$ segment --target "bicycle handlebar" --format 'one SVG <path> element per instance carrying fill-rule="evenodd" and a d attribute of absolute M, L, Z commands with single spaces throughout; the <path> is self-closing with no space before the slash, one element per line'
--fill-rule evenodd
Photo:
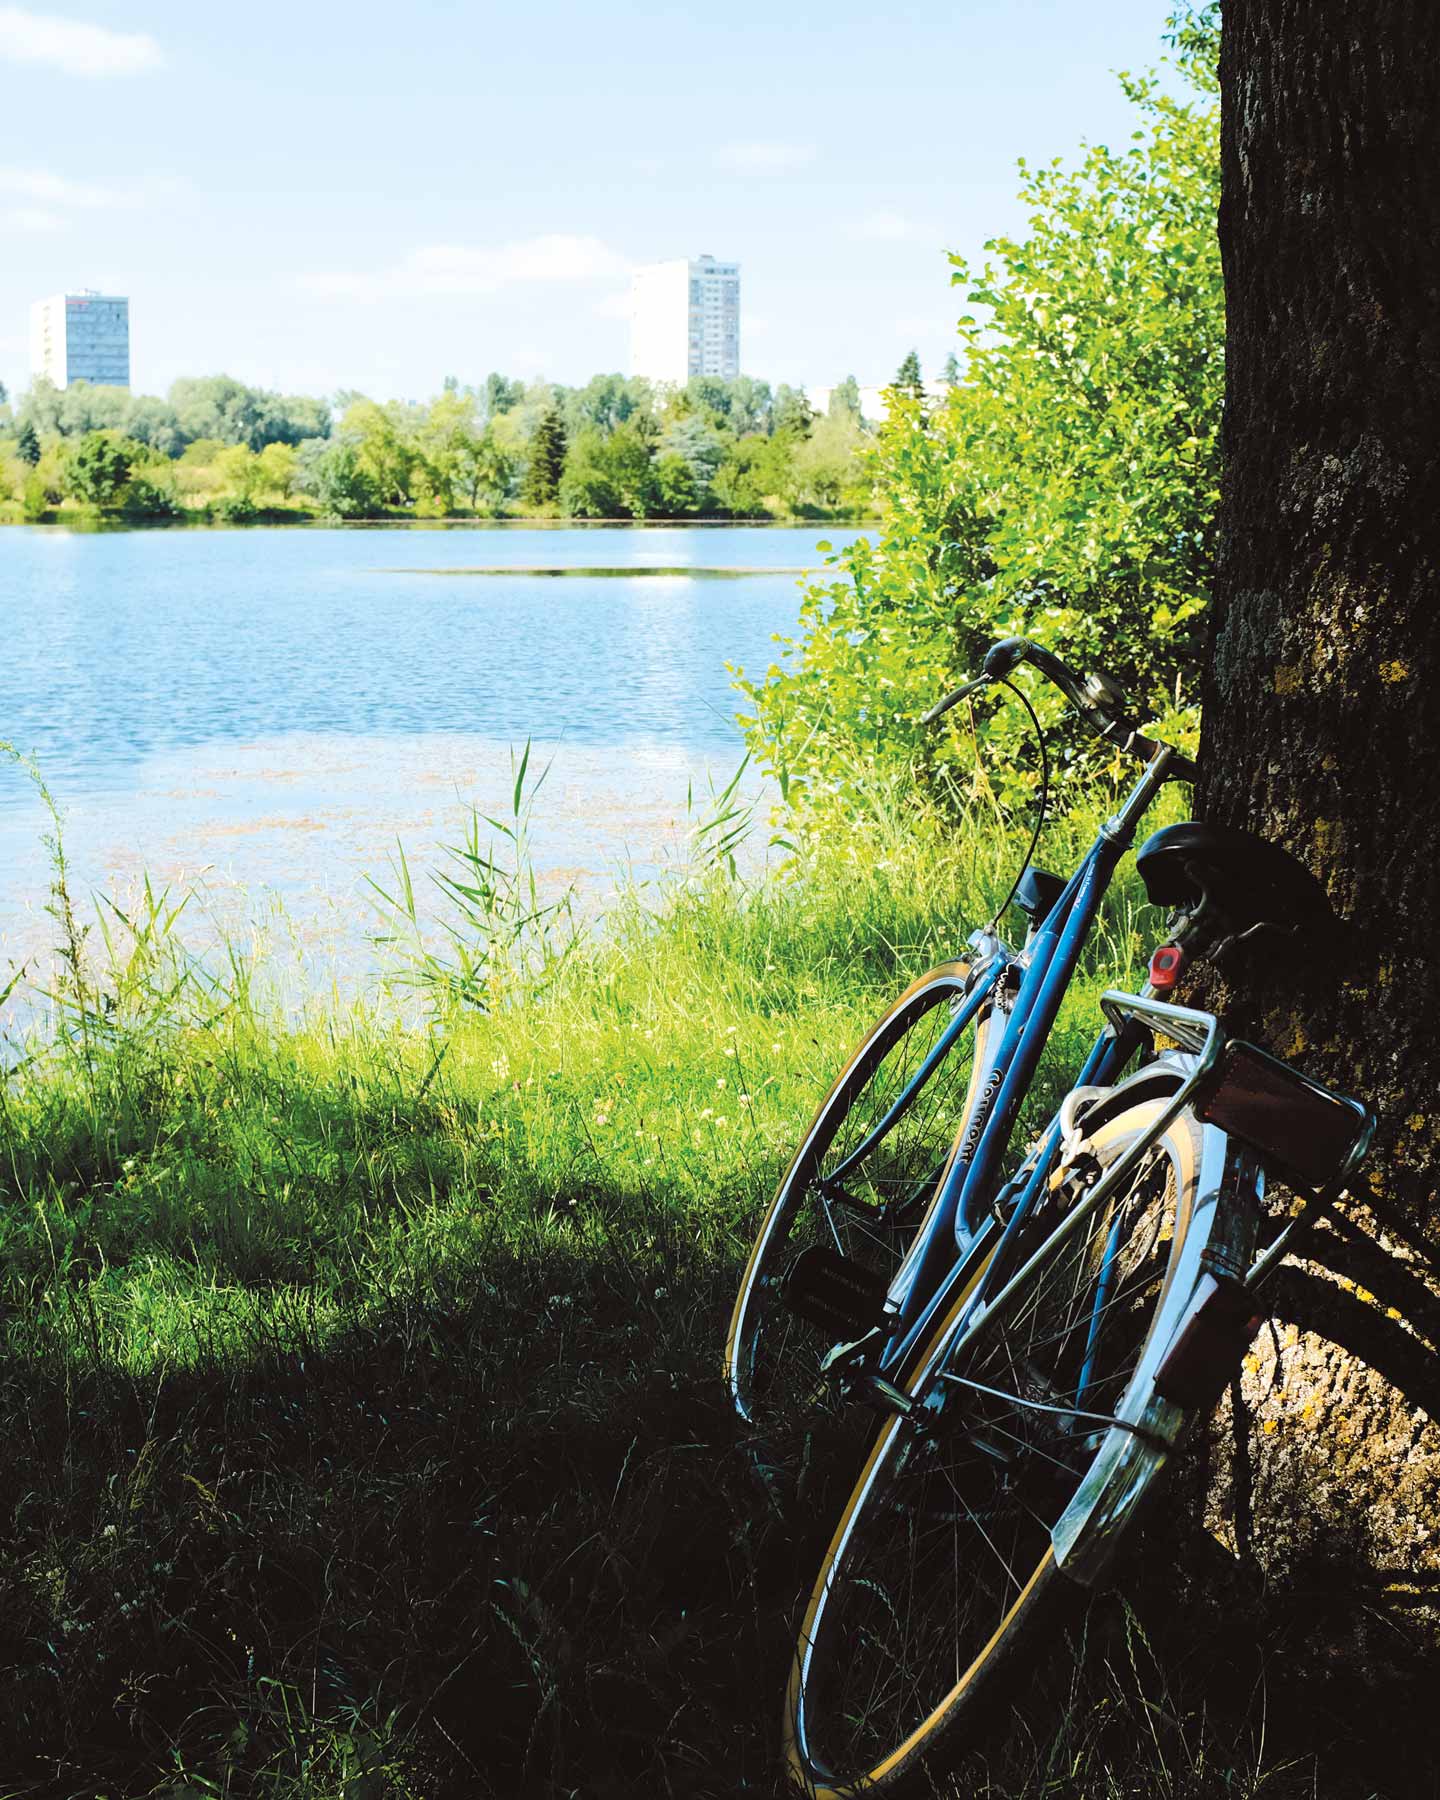
<path fill-rule="evenodd" d="M 1023 637 L 1010 637 L 995 643 L 984 657 L 981 675 L 946 696 L 924 714 L 921 723 L 930 725 L 961 700 L 992 683 L 1005 680 L 1023 662 L 1028 662 L 1065 694 L 1095 735 L 1148 762 L 1163 748 L 1170 750 L 1169 770 L 1176 778 L 1193 780 L 1198 772 L 1193 762 L 1172 747 L 1161 745 L 1140 732 L 1125 712 L 1126 697 L 1122 688 L 1110 676 L 1098 671 L 1081 678 L 1055 654 Z"/>

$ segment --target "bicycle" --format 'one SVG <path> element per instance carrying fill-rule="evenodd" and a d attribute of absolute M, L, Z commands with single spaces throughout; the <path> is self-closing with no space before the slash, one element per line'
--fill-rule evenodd
<path fill-rule="evenodd" d="M 1370 1109 L 1226 1032 L 1218 1016 L 1168 1000 L 1186 963 L 1269 932 L 1298 932 L 1329 916 L 1323 887 L 1292 855 L 1247 833 L 1189 822 L 1155 831 L 1136 856 L 1150 899 L 1171 912 L 1142 993 L 1105 992 L 1104 1025 L 1056 1115 L 1008 1171 L 1005 1161 L 1018 1116 L 1100 902 L 1147 809 L 1167 781 L 1195 777 L 1191 761 L 1136 729 L 1118 684 L 1099 672 L 1082 677 L 1027 639 L 1005 639 L 986 654 L 981 675 L 932 707 L 927 723 L 988 683 L 1003 683 L 1024 662 L 1054 683 L 1099 736 L 1145 763 L 1137 782 L 1067 881 L 1027 866 L 1012 892 L 1030 922 L 1018 952 L 999 937 L 1000 914 L 970 939 L 971 956 L 943 964 L 911 984 L 859 1045 L 817 1112 L 763 1222 L 742 1281 L 727 1339 L 724 1367 L 734 1407 L 764 1463 L 774 1433 L 819 1415 L 875 1408 L 882 1420 L 829 1544 L 800 1626 L 785 1709 L 784 1756 L 795 1784 L 819 1800 L 908 1789 L 938 1754 L 973 1741 L 1051 1623 L 1104 1580 L 1187 1425 L 1209 1413 L 1259 1328 L 1255 1290 L 1359 1165 L 1376 1126 Z M 1260 1249 L 1266 1174 L 1305 1195 L 1299 1211 Z"/>

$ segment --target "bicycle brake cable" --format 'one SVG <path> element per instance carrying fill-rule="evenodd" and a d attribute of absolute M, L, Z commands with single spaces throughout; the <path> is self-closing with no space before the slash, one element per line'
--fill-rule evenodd
<path fill-rule="evenodd" d="M 1039 748 L 1041 763 L 1041 786 L 1036 821 L 1030 842 L 1012 886 L 986 928 L 990 932 L 994 932 L 1004 913 L 1013 901 L 1038 844 L 1045 820 L 1048 800 L 1049 775 L 1048 754 L 1044 732 L 1034 708 L 1025 693 L 1009 680 L 1002 678 L 995 684 L 1005 687 L 1019 698 L 1031 721 Z"/>

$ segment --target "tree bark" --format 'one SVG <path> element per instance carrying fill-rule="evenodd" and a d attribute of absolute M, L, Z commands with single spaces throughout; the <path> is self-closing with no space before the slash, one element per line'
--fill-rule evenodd
<path fill-rule="evenodd" d="M 1323 879 L 1343 925 L 1335 940 L 1301 960 L 1270 950 L 1263 986 L 1234 981 L 1222 995 L 1228 1018 L 1254 1028 L 1277 1052 L 1375 1104 L 1383 1119 L 1376 1150 L 1339 1225 L 1316 1232 L 1307 1262 L 1276 1285 L 1276 1323 L 1257 1340 L 1218 1462 L 1234 1468 L 1234 1485 L 1211 1490 L 1211 1526 L 1271 1592 L 1306 1593 L 1313 1604 L 1306 1653 L 1374 1674 L 1440 1640 L 1440 1389 L 1434 1352 L 1440 1345 L 1440 1218 L 1435 1173 L 1440 1134 L 1440 1018 L 1433 943 L 1440 929 L 1440 12 L 1433 0 L 1226 0 L 1222 40 L 1222 244 L 1229 314 L 1219 561 L 1198 797 L 1201 815 L 1284 843 Z"/>

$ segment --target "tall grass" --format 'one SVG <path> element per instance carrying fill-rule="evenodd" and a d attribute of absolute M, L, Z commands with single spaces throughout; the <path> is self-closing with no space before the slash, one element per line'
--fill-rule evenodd
<path fill-rule="evenodd" d="M 0 1794 L 314 1797 L 724 1795 L 775 1792 L 774 1741 L 793 1601 L 822 1548 L 824 1508 L 781 1509 L 757 1496 L 733 1455 L 715 1365 L 739 1264 L 789 1146 L 846 1050 L 896 987 L 962 941 L 1005 895 L 1021 840 L 978 811 L 957 829 L 895 800 L 750 887 L 721 853 L 690 882 L 625 894 L 597 934 L 557 928 L 518 864 L 524 771 L 507 828 L 472 836 L 437 873 L 464 886 L 474 936 L 427 962 L 416 882 L 380 884 L 412 938 L 408 971 L 426 1003 L 418 1022 L 384 993 L 281 1018 L 261 999 L 248 956 L 198 960 L 184 950 L 182 901 L 146 887 L 138 907 L 82 928 L 56 836 L 57 976 L 0 1089 L 0 1398 L 6 1501 L 0 1584 Z M 967 1794 L 1308 1794 L 1313 1769 L 1287 1772 L 1250 1742 L 1252 1712 L 1215 1722 L 1135 1613 L 1101 1618 L 1096 1670 L 968 1775 Z M 1133 885 L 1116 888 L 1061 1027 L 1060 1062 L 1083 1052 L 1101 981 L 1137 979 L 1147 923 Z M 1087 817 L 1057 825 L 1048 853 L 1058 863 L 1094 825 Z"/>

